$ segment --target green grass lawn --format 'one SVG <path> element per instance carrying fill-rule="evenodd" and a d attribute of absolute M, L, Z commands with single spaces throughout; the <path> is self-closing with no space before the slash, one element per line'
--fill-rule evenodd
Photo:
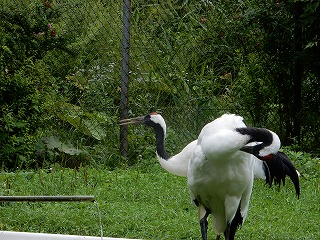
<path fill-rule="evenodd" d="M 101 213 L 104 236 L 111 237 L 122 237 L 146 239 L 200 239 L 200 232 L 196 207 L 192 205 L 189 195 L 185 178 L 175 176 L 163 171 L 154 158 L 147 168 L 145 165 L 111 171 L 101 169 L 83 168 L 79 170 L 62 169 L 44 170 L 33 172 L 0 173 L 0 195 L 94 195 L 99 205 Z M 270 188 L 266 187 L 263 181 L 256 181 L 255 183 L 248 216 L 242 228 L 237 232 L 236 239 L 320 239 L 320 218 L 319 179 L 310 177 L 306 178 L 301 177 L 301 184 L 302 193 L 299 201 L 295 195 L 293 186 L 288 178 L 286 186 L 279 191 L 276 187 Z M 25 203 L 13 202 L 9 203 L 0 203 L 0 230 L 37 232 L 100 236 L 99 215 L 95 205 L 91 203 Z M 210 226 L 209 231 L 209 239 L 216 239 Z"/>

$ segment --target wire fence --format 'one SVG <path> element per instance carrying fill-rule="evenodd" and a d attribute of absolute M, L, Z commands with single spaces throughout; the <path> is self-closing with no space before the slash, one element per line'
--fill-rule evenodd
<path fill-rule="evenodd" d="M 168 139 L 172 151 L 179 149 L 195 138 L 205 123 L 226 112 L 232 112 L 242 115 L 248 125 L 271 128 L 282 136 L 291 138 L 289 125 L 295 126 L 294 120 L 303 114 L 299 106 L 303 100 L 298 101 L 293 88 L 284 81 L 273 78 L 272 72 L 277 68 L 282 67 L 283 71 L 277 72 L 279 79 L 289 76 L 286 71 L 300 65 L 298 61 L 286 66 L 276 66 L 282 61 L 264 49 L 277 49 L 276 42 L 268 41 L 269 32 L 280 32 L 282 26 L 273 26 L 271 20 L 277 18 L 292 19 L 285 10 L 287 1 L 227 1 L 193 0 L 161 1 L 155 0 L 141 1 L 125 0 L 91 1 L 87 0 L 67 1 L 18 2 L 23 6 L 35 4 L 39 15 L 45 30 L 32 30 L 32 41 L 39 41 L 43 38 L 54 39 L 66 39 L 69 43 L 62 50 L 42 58 L 57 81 L 56 95 L 49 105 L 54 118 L 50 117 L 51 127 L 42 131 L 42 141 L 47 155 L 49 150 L 59 150 L 60 157 L 73 161 L 79 161 L 79 156 L 84 156 L 82 162 L 94 158 L 98 161 L 113 165 L 115 156 L 133 157 L 144 152 L 149 139 L 145 139 L 140 129 L 118 127 L 119 118 L 135 117 L 146 114 L 152 109 L 161 111 L 169 126 Z M 297 132 L 305 134 L 300 139 L 305 139 L 311 136 L 314 142 L 319 139 L 320 131 L 317 124 L 306 124 Z M 289 117 L 283 113 L 286 109 L 286 102 L 297 108 L 298 114 Z M 291 31 L 281 33 L 289 48 L 298 42 L 290 37 Z M 316 83 L 318 78 L 317 72 L 308 73 L 308 83 Z M 319 100 L 319 93 L 315 93 L 310 101 L 317 107 Z M 319 115 L 319 110 L 313 110 L 309 123 Z M 277 89 L 287 89 L 281 95 L 272 88 L 273 83 Z M 294 109 L 288 109 L 287 113 L 292 113 Z M 273 14 L 268 15 L 266 8 Z M 309 132 L 313 125 L 313 134 Z M 315 6 L 315 14 L 319 9 Z"/>

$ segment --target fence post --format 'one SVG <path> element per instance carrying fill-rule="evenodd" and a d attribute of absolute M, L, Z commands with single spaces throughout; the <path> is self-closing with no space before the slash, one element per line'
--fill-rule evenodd
<path fill-rule="evenodd" d="M 120 118 L 123 119 L 128 118 L 128 95 L 129 73 L 129 66 L 130 34 L 130 0 L 123 0 L 123 22 L 122 45 L 122 74 L 121 91 L 120 114 Z M 128 149 L 128 139 L 127 137 L 128 133 L 127 126 L 120 126 L 120 152 L 123 157 L 127 157 Z"/>

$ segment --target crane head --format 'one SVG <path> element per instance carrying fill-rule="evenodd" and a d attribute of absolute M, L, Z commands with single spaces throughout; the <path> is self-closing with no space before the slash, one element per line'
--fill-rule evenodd
<path fill-rule="evenodd" d="M 255 156 L 259 159 L 265 161 L 271 160 L 278 152 L 280 148 L 281 144 L 280 140 L 277 134 L 267 129 L 259 128 L 237 128 L 236 131 L 243 135 L 249 135 L 250 138 L 247 145 L 243 146 L 240 150 L 251 154 Z"/>
<path fill-rule="evenodd" d="M 139 124 L 143 124 L 151 127 L 155 129 L 155 130 L 160 127 L 164 132 L 165 134 L 166 130 L 166 124 L 162 116 L 156 112 L 151 112 L 145 116 L 127 119 L 123 119 L 120 121 L 120 125 L 126 125 Z"/>

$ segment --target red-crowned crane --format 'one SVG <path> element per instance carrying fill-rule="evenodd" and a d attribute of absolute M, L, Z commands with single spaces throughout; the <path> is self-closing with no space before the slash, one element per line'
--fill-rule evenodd
<path fill-rule="evenodd" d="M 161 166 L 167 171 L 175 175 L 180 176 L 187 177 L 189 160 L 197 144 L 197 140 L 192 141 L 188 145 L 184 147 L 182 151 L 170 157 L 165 149 L 166 123 L 162 116 L 156 112 L 152 112 L 146 116 L 128 119 L 124 119 L 120 121 L 120 125 L 137 124 L 144 124 L 154 128 L 156 136 L 157 147 L 156 148 L 156 156 Z M 281 181 L 285 184 L 285 177 L 288 175 L 294 183 L 298 194 L 298 183 L 296 179 L 295 169 L 292 163 L 284 153 L 278 152 L 273 158 L 266 162 L 254 157 L 254 177 L 266 180 L 267 184 L 271 185 L 273 181 L 280 185 Z M 299 172 L 296 173 L 300 176 Z"/>
<path fill-rule="evenodd" d="M 250 198 L 254 174 L 259 177 L 268 179 L 270 184 L 274 177 L 276 183 L 284 182 L 285 176 L 289 175 L 295 185 L 297 196 L 300 192 L 298 176 L 296 171 L 289 159 L 283 154 L 278 152 L 280 145 L 280 141 L 276 134 L 266 129 L 251 128 L 247 128 L 243 122 L 242 117 L 230 114 L 226 114 L 203 127 L 198 139 L 190 143 L 178 154 L 170 158 L 164 147 L 166 128 L 165 122 L 161 115 L 154 112 L 142 117 L 122 120 L 120 124 L 145 124 L 152 127 L 156 132 L 157 153 L 158 159 L 163 168 L 176 175 L 185 176 L 188 171 L 188 182 L 193 200 L 199 206 L 199 215 L 202 237 L 206 240 L 207 224 L 207 217 L 211 213 L 213 217 L 213 227 L 217 234 L 217 239 L 220 239 L 220 234 L 224 233 L 227 239 L 233 239 L 236 229 L 245 219 Z M 240 187 L 235 196 L 229 196 L 229 191 L 238 188 L 238 184 L 243 187 Z M 216 191 L 220 192 L 218 197 L 211 199 L 209 196 Z M 217 215 L 217 208 L 221 212 L 225 211 L 224 216 Z M 216 200 L 222 198 L 220 195 L 224 196 L 225 200 L 221 202 Z M 256 158 L 267 160 L 265 164 Z M 221 160 L 216 160 L 211 164 L 210 158 Z"/>

